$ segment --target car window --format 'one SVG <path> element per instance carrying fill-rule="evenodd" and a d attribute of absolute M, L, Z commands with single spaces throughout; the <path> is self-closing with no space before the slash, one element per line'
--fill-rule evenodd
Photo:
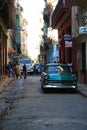
<path fill-rule="evenodd" d="M 46 72 L 51 73 L 57 73 L 66 72 L 70 72 L 70 70 L 68 66 L 63 66 L 57 65 L 59 66 L 55 65 L 57 66 L 50 66 L 46 67 Z"/>
<path fill-rule="evenodd" d="M 61 71 L 59 67 L 60 66 L 51 66 L 47 67 L 47 72 L 52 73 L 59 73 Z"/>
<path fill-rule="evenodd" d="M 49 67 L 48 66 L 48 71 L 51 72 L 56 72 L 57 71 L 57 67 L 53 66 Z"/>
<path fill-rule="evenodd" d="M 63 66 L 61 67 L 63 72 L 70 72 L 70 67 L 68 66 Z"/>
<path fill-rule="evenodd" d="M 20 59 L 19 64 L 25 64 L 23 63 L 27 64 L 30 64 L 32 62 L 29 60 L 21 60 Z"/>

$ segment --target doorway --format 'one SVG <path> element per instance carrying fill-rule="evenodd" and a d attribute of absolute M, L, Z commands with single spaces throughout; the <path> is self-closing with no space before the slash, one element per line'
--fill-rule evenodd
<path fill-rule="evenodd" d="M 86 44 L 84 42 L 82 45 L 82 72 L 84 76 L 84 83 L 86 83 Z"/>

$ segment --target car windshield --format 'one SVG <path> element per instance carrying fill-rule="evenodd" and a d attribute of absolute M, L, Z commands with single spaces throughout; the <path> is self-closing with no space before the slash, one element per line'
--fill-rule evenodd
<path fill-rule="evenodd" d="M 68 66 L 64 66 L 56 65 L 54 66 L 49 66 L 47 67 L 47 71 L 50 73 L 55 73 L 66 72 L 70 72 L 70 70 Z"/>
<path fill-rule="evenodd" d="M 30 64 L 32 62 L 29 60 L 21 60 L 20 59 L 19 64 L 25 64 L 23 63 L 27 64 Z"/>

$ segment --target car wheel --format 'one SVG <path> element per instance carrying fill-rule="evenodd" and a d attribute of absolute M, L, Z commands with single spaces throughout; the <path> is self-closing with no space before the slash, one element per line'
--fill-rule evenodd
<path fill-rule="evenodd" d="M 44 89 L 43 86 L 43 84 L 41 84 L 41 88 Z"/>
<path fill-rule="evenodd" d="M 46 88 L 43 88 L 43 93 L 46 93 Z"/>
<path fill-rule="evenodd" d="M 41 88 L 43 92 L 44 94 L 46 90 L 43 86 L 43 84 L 41 84 Z"/>

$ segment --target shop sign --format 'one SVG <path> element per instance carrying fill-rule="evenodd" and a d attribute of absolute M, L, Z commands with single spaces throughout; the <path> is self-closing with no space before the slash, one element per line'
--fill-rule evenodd
<path fill-rule="evenodd" d="M 87 34 L 87 27 L 85 26 L 81 27 L 79 27 L 79 34 Z"/>
<path fill-rule="evenodd" d="M 17 30 L 18 29 L 20 31 L 24 31 L 24 27 L 18 26 Z"/>
<path fill-rule="evenodd" d="M 13 57 L 14 58 L 18 58 L 18 54 L 14 54 Z"/>
<path fill-rule="evenodd" d="M 72 47 L 72 41 L 65 41 L 65 47 Z"/>
<path fill-rule="evenodd" d="M 71 39 L 71 35 L 67 34 L 64 35 L 64 40 L 66 41 L 70 41 Z"/>

